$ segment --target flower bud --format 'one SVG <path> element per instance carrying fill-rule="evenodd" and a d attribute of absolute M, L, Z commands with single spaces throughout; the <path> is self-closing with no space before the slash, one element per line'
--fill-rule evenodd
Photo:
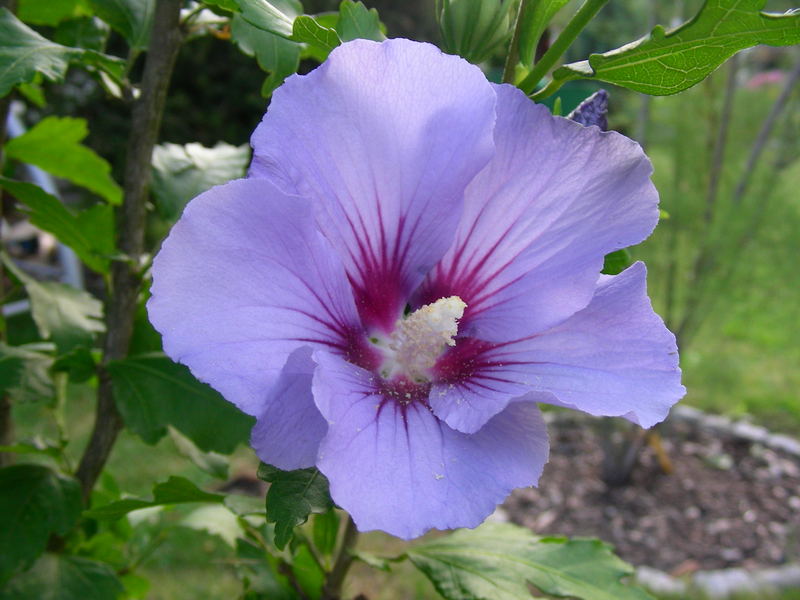
<path fill-rule="evenodd" d="M 445 52 L 459 55 L 473 63 L 479 63 L 487 60 L 498 47 L 509 39 L 513 22 L 510 8 L 515 3 L 511 0 L 440 0 L 438 4 L 437 17 L 442 35 L 442 48 Z"/>

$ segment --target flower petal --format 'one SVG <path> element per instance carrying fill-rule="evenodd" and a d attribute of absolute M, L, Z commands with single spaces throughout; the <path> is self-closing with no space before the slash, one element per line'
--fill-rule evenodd
<path fill-rule="evenodd" d="M 658 195 L 649 177 L 653 168 L 638 144 L 614 132 L 604 133 L 552 115 L 544 106 L 535 104 L 516 88 L 495 85 L 498 98 L 495 134 L 496 152 L 491 162 L 471 183 L 466 194 L 464 210 L 454 244 L 424 283 L 414 304 L 427 304 L 441 297 L 458 296 L 468 305 L 459 332 L 486 340 L 503 342 L 552 327 L 589 304 L 606 253 L 640 242 L 651 232 L 658 220 Z"/>
<path fill-rule="evenodd" d="M 280 469 L 291 470 L 314 467 L 320 443 L 327 430 L 327 423 L 317 408 L 312 395 L 312 376 L 317 364 L 311 358 L 312 348 L 307 345 L 294 351 L 289 357 L 277 381 L 268 394 L 263 411 L 252 431 L 251 444 L 261 460 Z"/>
<path fill-rule="evenodd" d="M 162 333 L 166 354 L 188 366 L 199 379 L 210 384 L 246 413 L 259 416 L 267 394 L 292 350 L 310 344 L 352 354 L 358 347 L 360 325 L 351 292 L 340 261 L 315 226 L 311 202 L 281 193 L 268 179 L 236 180 L 200 195 L 189 204 L 154 260 L 152 294 L 147 306 L 152 324 Z"/>
<path fill-rule="evenodd" d="M 408 296 L 449 247 L 461 210 L 464 188 L 492 155 L 495 93 L 479 69 L 462 59 L 444 54 L 432 45 L 394 39 L 379 43 L 359 39 L 336 48 L 325 63 L 306 76 L 293 76 L 275 93 L 268 111 L 252 138 L 254 157 L 250 176 L 280 176 L 285 187 L 317 202 L 319 226 L 340 253 L 355 290 L 357 304 L 366 325 L 390 332 L 405 306 Z"/>
<path fill-rule="evenodd" d="M 450 365 L 466 365 L 460 376 L 462 381 L 443 382 L 431 390 L 430 403 L 436 414 L 459 431 L 473 431 L 504 408 L 512 398 L 526 390 L 550 393 L 537 396 L 536 400 L 577 409 L 599 416 L 622 416 L 647 428 L 666 418 L 670 409 L 686 392 L 680 381 L 680 372 L 675 338 L 652 308 L 646 294 L 646 270 L 643 263 L 637 263 L 617 276 L 603 276 L 589 305 L 561 324 L 543 333 L 514 343 L 478 346 L 466 358 Z"/>
<path fill-rule="evenodd" d="M 371 374 L 323 351 L 314 354 L 319 366 L 314 378 L 314 395 L 323 415 L 329 420 L 329 430 L 320 448 L 318 467 L 329 478 L 333 500 L 351 514 L 360 531 L 379 529 L 405 539 L 417 537 L 432 528 L 474 527 L 481 523 L 514 488 L 536 484 L 547 459 L 548 445 L 545 427 L 535 403 L 525 401 L 515 402 L 472 436 L 456 432 L 437 419 L 423 403 L 414 403 L 404 406 L 384 400 L 376 391 Z"/>

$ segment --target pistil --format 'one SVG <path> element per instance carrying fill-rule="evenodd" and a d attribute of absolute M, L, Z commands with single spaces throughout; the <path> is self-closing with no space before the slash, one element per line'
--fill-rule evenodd
<path fill-rule="evenodd" d="M 447 346 L 454 346 L 458 328 L 458 321 L 463 315 L 466 305 L 458 296 L 452 296 L 424 306 L 398 321 L 385 350 L 386 358 L 381 368 L 381 375 L 386 379 L 403 376 L 414 382 L 424 382 L 429 380 L 429 371 L 434 365 Z"/>

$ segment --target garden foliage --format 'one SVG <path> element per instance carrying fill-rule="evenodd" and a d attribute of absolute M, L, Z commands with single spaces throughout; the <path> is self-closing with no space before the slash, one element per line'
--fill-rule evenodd
<path fill-rule="evenodd" d="M 406 549 L 377 556 L 354 550 L 355 527 L 332 499 L 327 479 L 316 467 L 285 471 L 263 463 L 257 476 L 270 485 L 265 500 L 234 493 L 224 486 L 231 454 L 248 442 L 254 420 L 163 352 L 161 338 L 147 321 L 145 306 L 150 296 L 151 262 L 164 236 L 191 199 L 210 188 L 244 176 L 252 156 L 244 146 L 159 143 L 158 135 L 175 59 L 188 39 L 207 35 L 227 40 L 261 67 L 263 80 L 252 83 L 252 93 L 268 98 L 292 73 L 309 71 L 342 44 L 361 39 L 379 42 L 392 37 L 377 13 L 360 2 L 344 0 L 335 11 L 307 14 L 299 0 L 18 0 L 0 8 L 0 123 L 21 108 L 29 115 L 42 115 L 26 132 L 12 137 L 0 126 L 2 213 L 21 215 L 70 250 L 82 266 L 81 286 L 43 278 L 3 250 L 0 265 L 0 476 L 0 598 L 116 599 L 148 597 L 149 583 L 138 571 L 155 547 L 179 528 L 203 529 L 229 545 L 229 560 L 241 581 L 240 598 L 340 598 L 344 578 L 353 560 L 388 572 L 404 561 L 419 570 L 445 599 L 528 599 L 531 586 L 550 596 L 593 599 L 650 597 L 629 581 L 632 570 L 599 540 L 540 538 L 517 526 L 493 524 L 409 543 Z M 549 45 L 541 42 L 567 1 L 436 0 L 443 49 L 475 63 L 501 60 L 505 79 L 539 102 L 571 80 L 594 80 L 653 95 L 673 95 L 702 81 L 736 52 L 760 44 L 779 46 L 800 43 L 800 12 L 777 15 L 762 12 L 764 0 L 707 0 L 694 18 L 670 30 L 658 24 L 648 36 L 617 49 L 558 67 L 566 50 L 606 1 L 586 0 Z M 215 485 L 210 487 L 177 475 L 152 483 L 152 497 L 137 497 L 120 488 L 106 464 L 122 429 L 153 446 L 167 436 Z M 111 163 L 85 143 L 93 121 L 52 112 L 51 101 L 76 72 L 84 84 L 96 86 L 128 108 L 130 132 L 125 161 Z M 15 436 L 13 414 L 31 405 L 44 406 L 48 419 L 44 434 L 31 438 Z M 95 407 L 91 432 L 75 433 L 66 422 L 88 396 Z M 630 265 L 624 248 L 607 256 L 605 274 L 616 275 Z M 66 201 L 31 174 L 31 167 L 59 178 Z"/>

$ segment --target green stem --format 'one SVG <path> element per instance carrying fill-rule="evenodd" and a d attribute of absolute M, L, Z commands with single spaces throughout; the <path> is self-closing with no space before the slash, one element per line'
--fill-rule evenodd
<path fill-rule="evenodd" d="M 587 0 L 578 10 L 562 32 L 539 61 L 534 66 L 529 75 L 518 86 L 522 91 L 529 95 L 533 93 L 538 83 L 550 70 L 557 62 L 589 22 L 609 0 Z M 551 88 L 553 82 L 544 89 Z M 558 90 L 559 84 L 552 91 Z"/>
<path fill-rule="evenodd" d="M 516 67 L 519 61 L 519 44 L 520 32 L 523 21 L 522 16 L 527 7 L 528 0 L 521 0 L 516 16 L 512 38 L 509 46 L 509 50 L 504 67 L 503 80 L 504 83 L 513 83 L 515 78 L 515 73 Z"/>
<path fill-rule="evenodd" d="M 352 519 L 348 514 L 341 545 L 335 561 L 333 567 L 327 576 L 322 592 L 321 600 L 340 600 L 341 589 L 346 575 L 354 560 L 352 551 L 357 541 L 358 532 Z"/>

